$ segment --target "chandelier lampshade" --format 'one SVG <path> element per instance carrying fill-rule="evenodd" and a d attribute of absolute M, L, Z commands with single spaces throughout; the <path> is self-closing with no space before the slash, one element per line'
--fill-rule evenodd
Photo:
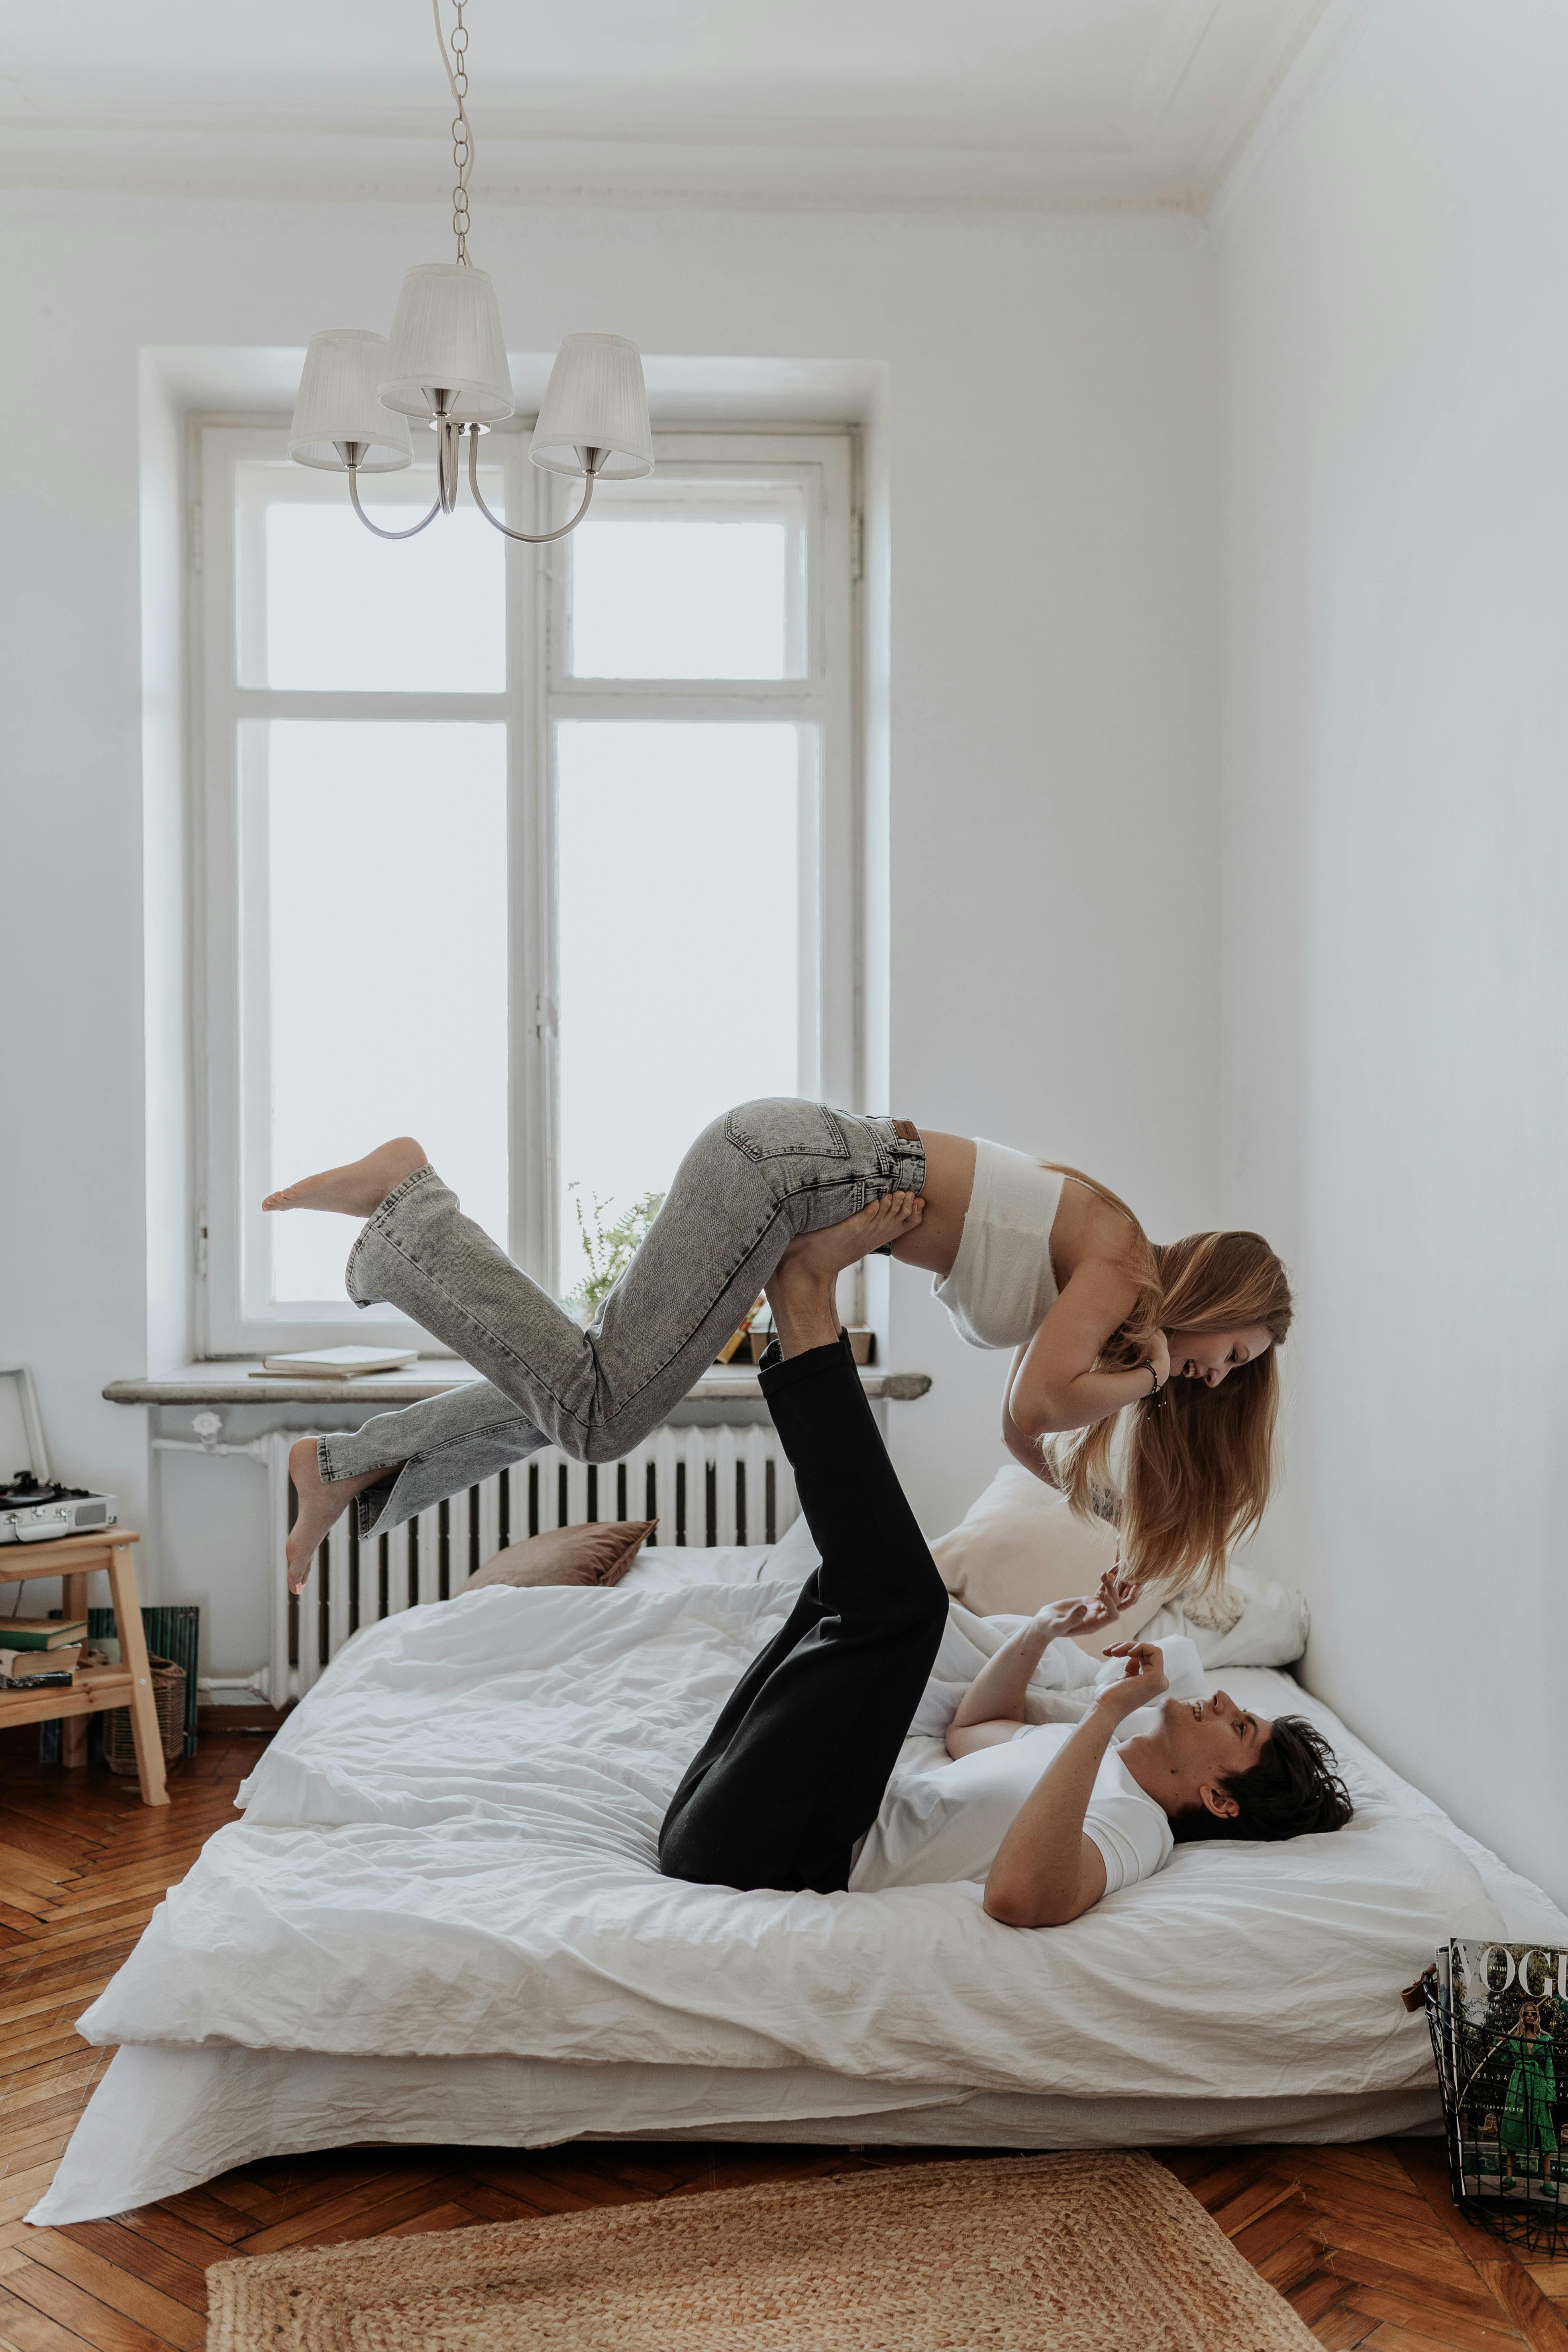
<path fill-rule="evenodd" d="M 392 471 L 410 466 L 413 457 L 407 419 L 386 409 L 377 397 L 377 385 L 385 370 L 387 339 L 364 330 L 332 330 L 315 334 L 308 347 L 289 438 L 289 457 L 300 463 L 319 468 L 347 470 L 351 450 L 361 472 Z"/>
<path fill-rule="evenodd" d="M 530 446 L 536 466 L 582 480 L 581 500 L 571 518 L 541 533 L 521 531 L 490 509 L 482 494 L 479 461 L 479 435 L 514 413 L 510 374 L 493 280 L 469 261 L 469 179 L 475 147 L 468 115 L 469 35 L 464 14 L 471 0 L 450 0 L 456 24 L 447 35 L 440 0 L 432 0 L 435 28 L 455 111 L 452 120 L 454 262 L 415 266 L 404 278 L 389 340 L 357 329 L 318 333 L 309 344 L 289 440 L 289 457 L 304 465 L 346 472 L 350 503 L 362 524 L 383 541 L 412 539 L 458 506 L 465 441 L 469 493 L 476 509 L 507 539 L 533 547 L 554 543 L 573 532 L 588 514 L 598 478 L 636 478 L 654 470 L 652 438 L 640 355 L 629 340 L 605 332 L 570 335 L 560 348 Z M 435 500 L 421 519 L 398 530 L 374 520 L 362 502 L 358 476 L 412 465 L 411 416 L 428 423 L 435 437 Z"/>
<path fill-rule="evenodd" d="M 646 476 L 653 470 L 654 454 L 645 382 L 637 347 L 626 338 L 608 333 L 576 333 L 563 339 L 549 381 L 530 447 L 531 462 L 547 471 L 581 478 L 588 470 L 582 452 L 591 448 L 603 454 L 596 470 L 600 479 L 628 479 Z"/>
<path fill-rule="evenodd" d="M 499 422 L 513 413 L 510 376 L 493 282 L 487 271 L 467 265 L 437 263 L 414 267 L 405 276 L 397 304 L 379 395 L 385 407 L 425 419 L 435 414 L 430 393 L 442 389 L 450 396 L 444 415 L 456 422 L 486 425 Z"/>

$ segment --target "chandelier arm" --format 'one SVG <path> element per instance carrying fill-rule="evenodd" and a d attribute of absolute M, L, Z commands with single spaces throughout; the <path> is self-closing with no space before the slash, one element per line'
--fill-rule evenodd
<path fill-rule="evenodd" d="M 357 467 L 349 467 L 348 473 L 351 499 L 354 510 L 364 526 L 375 535 L 384 540 L 396 541 L 409 539 L 424 530 L 440 510 L 441 503 L 439 497 L 427 514 L 416 524 L 405 530 L 389 530 L 371 521 L 361 505 L 357 482 Z"/>
<path fill-rule="evenodd" d="M 564 538 L 583 520 L 588 510 L 593 497 L 595 475 L 586 475 L 582 505 L 570 520 L 557 530 L 539 534 L 529 534 L 511 529 L 488 508 L 479 490 L 478 477 L 478 434 L 470 429 L 468 449 L 468 474 L 471 491 L 478 509 L 492 525 L 510 540 L 531 545 L 547 544 Z"/>

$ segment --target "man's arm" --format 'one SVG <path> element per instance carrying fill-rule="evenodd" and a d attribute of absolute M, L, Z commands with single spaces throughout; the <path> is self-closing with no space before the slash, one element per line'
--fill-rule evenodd
<path fill-rule="evenodd" d="M 1114 1623 L 1136 1595 L 1136 1587 L 1114 1568 L 1104 1573 L 1097 1593 L 1047 1604 L 996 1653 L 967 1687 L 946 1733 L 946 1746 L 954 1759 L 979 1748 L 1010 1739 L 1027 1724 L 1041 1719 L 1028 1695 L 1028 1685 L 1051 1641 L 1101 1630 Z"/>
<path fill-rule="evenodd" d="M 1127 1644 L 1125 1677 L 1105 1689 L 1049 1765 L 1009 1826 L 987 1877 L 983 1905 L 987 1914 L 1007 1925 L 1024 1927 L 1065 1924 L 1093 1906 L 1105 1893 L 1106 1869 L 1102 1854 L 1082 1828 L 1098 1770 L 1120 1722 L 1168 1688 L 1160 1649 L 1151 1644 Z"/>

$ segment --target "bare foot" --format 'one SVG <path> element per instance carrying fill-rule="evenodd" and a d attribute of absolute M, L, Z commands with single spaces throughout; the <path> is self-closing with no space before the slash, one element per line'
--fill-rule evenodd
<path fill-rule="evenodd" d="M 859 1261 L 866 1255 L 901 1239 L 921 1223 L 925 1206 L 924 1196 L 897 1191 L 874 1201 L 855 1216 L 832 1226 L 796 1238 L 787 1247 L 780 1270 L 789 1277 L 806 1276 L 818 1279 L 834 1276 Z"/>
<path fill-rule="evenodd" d="M 288 1583 L 290 1593 L 298 1595 L 307 1583 L 317 1547 L 359 1493 L 391 1475 L 390 1467 L 380 1468 L 349 1478 L 326 1483 L 321 1478 L 317 1440 L 307 1436 L 289 1448 L 289 1473 L 298 1498 L 298 1513 L 287 1542 Z"/>
<path fill-rule="evenodd" d="M 342 1213 L 362 1219 L 370 1217 L 392 1191 L 409 1175 L 427 1162 L 424 1149 L 413 1137 L 394 1138 L 356 1162 L 314 1174 L 269 1194 L 261 1204 L 265 1212 L 302 1208 Z"/>
<path fill-rule="evenodd" d="M 765 1287 L 784 1359 L 818 1347 L 834 1345 L 840 1331 L 835 1293 L 837 1274 L 885 1242 L 896 1240 L 918 1225 L 924 1214 L 924 1198 L 899 1192 L 874 1202 L 852 1219 L 793 1241 Z"/>

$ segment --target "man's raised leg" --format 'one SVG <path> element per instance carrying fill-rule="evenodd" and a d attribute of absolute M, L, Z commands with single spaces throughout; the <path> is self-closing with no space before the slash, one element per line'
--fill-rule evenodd
<path fill-rule="evenodd" d="M 660 1862 L 665 1874 L 709 1884 L 830 1890 L 847 1885 L 855 1841 L 870 1826 L 927 1679 L 947 1620 L 947 1594 L 896 1476 L 832 1306 L 832 1282 L 820 1272 L 859 1236 L 837 1227 L 792 1251 L 769 1289 L 784 1348 L 762 1367 L 762 1389 L 795 1474 L 803 1510 L 822 1558 L 784 1627 L 746 1671 L 673 1799 L 660 1837 Z"/>

